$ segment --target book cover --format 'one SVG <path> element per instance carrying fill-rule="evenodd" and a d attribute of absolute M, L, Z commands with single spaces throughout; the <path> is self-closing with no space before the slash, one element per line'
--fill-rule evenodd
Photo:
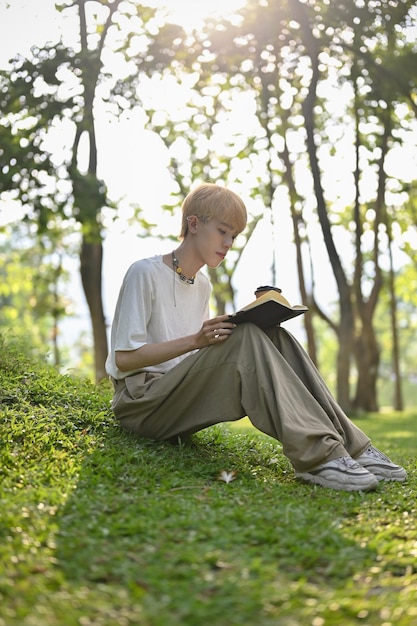
<path fill-rule="evenodd" d="M 263 293 L 252 302 L 230 316 L 230 320 L 236 324 L 247 322 L 251 322 L 256 324 L 263 329 L 274 326 L 300 315 L 308 311 L 308 307 L 301 305 L 296 305 L 292 306 L 284 296 L 276 289 L 271 288 Z"/>

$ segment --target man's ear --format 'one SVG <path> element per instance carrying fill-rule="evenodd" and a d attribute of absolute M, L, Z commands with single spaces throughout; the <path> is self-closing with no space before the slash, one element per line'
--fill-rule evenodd
<path fill-rule="evenodd" d="M 188 229 L 191 234 L 195 234 L 197 231 L 198 221 L 199 221 L 197 216 L 195 215 L 191 215 L 187 217 Z"/>

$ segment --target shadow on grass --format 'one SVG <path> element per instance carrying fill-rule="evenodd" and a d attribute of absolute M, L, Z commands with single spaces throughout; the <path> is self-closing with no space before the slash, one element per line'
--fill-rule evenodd
<path fill-rule="evenodd" d="M 57 564 L 67 579 L 88 587 L 92 585 L 121 586 L 128 592 L 129 602 L 139 602 L 141 614 L 147 616 L 143 624 L 198 624 L 209 618 L 212 624 L 278 624 L 277 618 L 304 606 L 303 594 L 318 596 L 330 593 L 366 570 L 375 561 L 375 552 L 349 537 L 343 531 L 342 524 L 356 519 L 365 495 L 354 493 L 338 493 L 295 483 L 289 463 L 274 440 L 218 426 L 199 433 L 190 445 L 178 446 L 143 441 L 112 427 L 97 440 L 95 450 L 84 460 L 77 485 L 61 513 L 57 541 Z M 236 473 L 236 480 L 227 483 L 217 479 L 223 470 Z M 366 498 L 376 499 L 378 494 L 368 494 Z"/>

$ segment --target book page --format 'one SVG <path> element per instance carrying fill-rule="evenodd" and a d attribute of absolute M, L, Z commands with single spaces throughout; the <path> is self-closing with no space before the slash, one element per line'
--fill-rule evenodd
<path fill-rule="evenodd" d="M 291 305 L 287 299 L 279 293 L 271 290 L 266 292 L 255 300 L 242 308 L 243 311 L 248 310 L 260 305 L 265 302 L 273 300 L 286 307 L 292 309 Z M 299 307 L 304 308 L 302 305 L 296 305 L 298 309 Z"/>

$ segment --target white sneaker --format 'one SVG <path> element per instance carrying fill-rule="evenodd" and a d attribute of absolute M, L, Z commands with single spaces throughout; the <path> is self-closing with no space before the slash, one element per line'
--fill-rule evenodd
<path fill-rule="evenodd" d="M 371 473 L 356 461 L 348 456 L 343 456 L 323 464 L 308 472 L 295 472 L 296 478 L 304 482 L 315 484 L 337 490 L 350 491 L 366 491 L 375 490 L 378 485 L 378 480 L 375 475 Z"/>
<path fill-rule="evenodd" d="M 388 481 L 397 481 L 402 482 L 407 478 L 407 474 L 404 468 L 395 464 L 383 453 L 373 446 L 370 446 L 364 453 L 355 459 L 360 465 L 376 476 L 379 481 L 385 480 Z"/>

